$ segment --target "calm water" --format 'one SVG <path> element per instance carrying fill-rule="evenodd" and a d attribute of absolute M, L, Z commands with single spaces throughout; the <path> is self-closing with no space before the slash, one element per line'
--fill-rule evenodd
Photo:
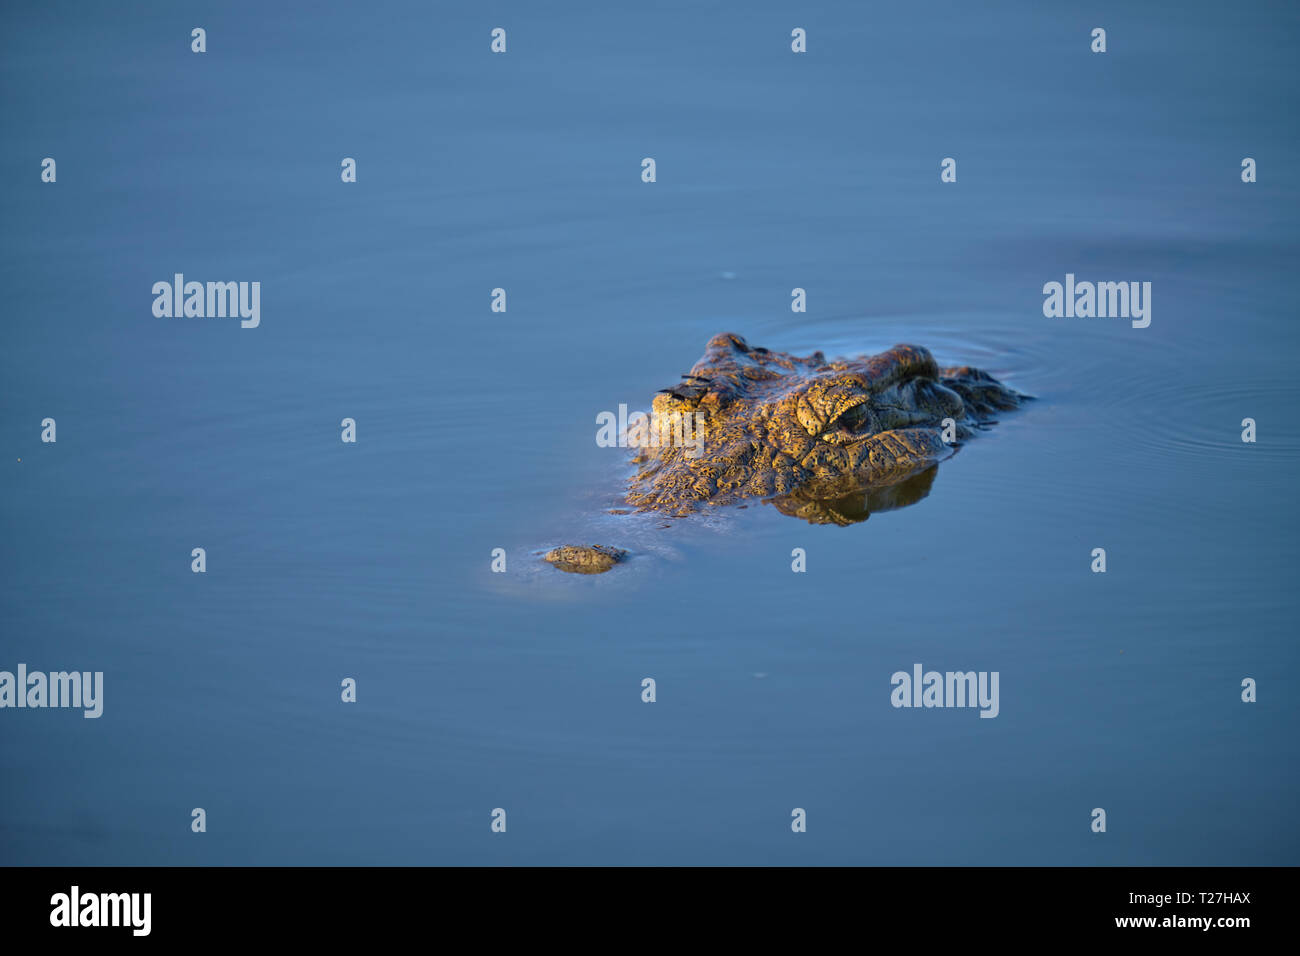
<path fill-rule="evenodd" d="M 1030 3 L 873 10 L 855 4 L 693 3 L 653 4 L 302 5 L 291 11 L 243 2 L 178 13 L 174 5 L 6 7 L 0 32 L 0 267 L 9 308 L 2 351 L 0 669 L 104 671 L 104 717 L 63 710 L 0 711 L 0 863 L 1296 864 L 1296 607 L 1297 331 L 1295 8 L 1243 15 L 1229 3 L 1061 12 Z M 595 446 L 595 415 L 674 383 L 721 330 L 773 349 L 860 354 L 911 341 L 1039 397 L 941 466 L 927 499 L 847 528 L 808 525 L 761 505 L 676 524 L 608 515 L 627 472 L 622 452 Z M 1001 713 L 891 708 L 889 675 L 920 662 L 928 669 L 999 671 Z M 153 318 L 151 286 L 178 271 L 195 280 L 260 280 L 262 323 Z M 1152 323 L 1043 317 L 1042 283 L 1078 278 L 1153 282 Z M 564 575 L 536 562 L 535 550 L 577 540 L 631 547 L 632 562 L 598 578 Z M 488 53 L 491 27 L 508 28 L 508 54 Z M 1107 27 L 1110 52 L 1090 54 L 1089 29 Z M 208 29 L 208 53 L 189 52 L 189 29 Z M 789 52 L 792 27 L 808 29 L 809 53 Z M 339 182 L 341 157 L 358 159 L 358 183 Z M 1241 157 L 1258 159 L 1259 183 L 1240 182 Z M 958 183 L 938 182 L 944 156 L 958 159 Z M 1089 573 L 1092 548 L 1107 548 L 1108 573 Z M 358 703 L 340 703 L 341 678 L 358 680 Z M 790 833 L 791 808 L 808 810 L 808 833 Z M 1108 833 L 1089 832 L 1091 808 L 1107 809 Z M 38 181 L 43 156 L 57 159 L 57 184 Z M 190 833 L 191 808 L 207 809 L 208 833 Z M 794 286 L 808 289 L 808 313 L 790 313 Z M 489 832 L 494 807 L 508 810 L 507 835 Z M 1258 704 L 1239 701 L 1242 678 L 1258 681 Z M 508 313 L 489 311 L 492 288 L 508 290 Z M 42 418 L 57 419 L 57 444 L 40 443 Z M 1240 442 L 1242 418 L 1258 420 L 1258 443 Z M 509 572 L 490 573 L 492 548 L 507 550 Z M 193 547 L 207 549 L 207 574 L 190 573 Z M 657 159 L 658 183 L 639 181 L 644 156 Z M 357 420 L 357 444 L 338 440 L 343 417 Z M 790 573 L 794 547 L 808 551 L 808 573 Z M 657 703 L 640 702 L 644 676 L 658 681 Z"/>

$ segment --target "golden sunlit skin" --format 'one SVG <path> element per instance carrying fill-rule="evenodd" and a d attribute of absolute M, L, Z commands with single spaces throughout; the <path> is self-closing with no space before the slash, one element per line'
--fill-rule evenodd
<path fill-rule="evenodd" d="M 768 500 L 783 512 L 816 523 L 850 524 L 869 513 L 910 504 L 925 496 L 934 478 L 934 465 L 952 454 L 959 443 L 994 422 L 996 412 L 1015 409 L 1027 398 L 980 370 L 965 366 L 941 369 L 926 348 L 901 344 L 877 355 L 827 360 L 821 351 L 805 357 L 749 346 L 742 337 L 726 332 L 709 340 L 705 353 L 680 383 L 660 391 L 652 403 L 653 422 L 685 421 L 697 439 L 638 448 L 633 463 L 641 467 L 629 481 L 626 502 L 638 510 L 682 516 L 704 508 L 752 498 Z M 602 562 L 594 556 L 580 566 L 594 569 Z M 852 509 L 841 506 L 845 500 L 857 498 Z"/>
<path fill-rule="evenodd" d="M 940 369 L 927 349 L 903 344 L 873 356 L 827 361 L 820 351 L 804 358 L 749 346 L 739 335 L 721 334 L 708 341 L 705 354 L 681 384 L 662 391 L 653 402 L 654 416 L 703 414 L 703 449 L 694 458 L 689 447 L 674 445 L 640 449 L 634 461 L 643 467 L 631 480 L 626 501 L 637 508 L 681 515 L 705 505 L 727 504 L 745 498 L 778 498 L 797 494 L 804 500 L 830 499 L 899 483 L 951 455 L 957 443 L 991 422 L 994 412 L 1013 409 L 1025 398 L 982 371 L 968 367 Z M 951 443 L 943 441 L 943 419 L 952 418 Z"/>
<path fill-rule="evenodd" d="M 589 574 L 604 573 L 628 555 L 625 550 L 598 545 L 590 546 L 562 546 L 551 550 L 543 558 L 560 570 L 576 573 Z"/>

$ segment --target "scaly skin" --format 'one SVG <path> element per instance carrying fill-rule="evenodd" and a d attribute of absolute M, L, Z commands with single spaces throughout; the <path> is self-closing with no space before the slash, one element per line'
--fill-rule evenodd
<path fill-rule="evenodd" d="M 542 558 L 557 568 L 572 573 L 591 574 L 604 573 L 628 555 L 624 550 L 601 545 L 577 546 L 567 545 L 552 549 Z"/>
<path fill-rule="evenodd" d="M 703 414 L 703 453 L 692 458 L 688 444 L 643 448 L 633 460 L 644 467 L 631 479 L 627 501 L 639 509 L 685 515 L 705 504 L 724 504 L 747 498 L 833 499 L 898 483 L 952 454 L 954 446 L 941 440 L 943 419 L 954 419 L 953 437 L 959 442 L 989 423 L 995 411 L 1014 409 L 1025 398 L 982 371 L 966 367 L 940 369 L 926 349 L 902 344 L 878 355 L 827 361 L 820 351 L 805 358 L 748 346 L 738 334 L 716 335 L 682 384 L 661 391 L 653 401 L 653 416 Z"/>
<path fill-rule="evenodd" d="M 635 509 L 677 515 L 751 498 L 768 499 L 782 512 L 816 523 L 849 524 L 874 511 L 907 505 L 925 496 L 934 477 L 933 465 L 952 454 L 956 444 L 992 423 L 995 412 L 1016 408 L 1026 398 L 982 371 L 965 366 L 941 369 L 925 348 L 901 344 L 878 355 L 827 361 L 820 350 L 805 358 L 749 346 L 739 335 L 724 333 L 709 340 L 704 355 L 678 385 L 662 390 L 653 401 L 653 434 L 663 434 L 658 424 L 682 415 L 691 425 L 685 440 L 639 449 L 632 461 L 641 467 L 630 480 L 626 499 Z M 546 556 L 560 569 L 599 573 L 614 565 L 600 548 L 565 547 L 563 563 Z M 943 420 L 951 418 L 953 443 L 943 442 Z"/>

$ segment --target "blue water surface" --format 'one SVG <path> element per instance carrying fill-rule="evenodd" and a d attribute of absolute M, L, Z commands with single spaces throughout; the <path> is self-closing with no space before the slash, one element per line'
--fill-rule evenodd
<path fill-rule="evenodd" d="M 1293 5 L 1163 4 L 658 2 L 654 3 L 235 3 L 7 4 L 0 16 L 0 275 L 6 300 L 0 417 L 0 669 L 103 671 L 104 716 L 55 709 L 0 710 L 0 863 L 46 864 L 1296 864 L 1297 466 L 1297 12 Z M 625 452 L 595 444 L 598 412 L 646 405 L 725 330 L 772 349 L 854 355 L 913 341 L 950 363 L 979 365 L 1037 399 L 944 463 L 924 501 L 847 527 L 806 524 L 763 504 L 674 523 L 608 514 L 628 473 Z M 1152 323 L 1044 317 L 1042 286 L 1065 278 L 1152 282 Z M 924 668 L 1000 673 L 1000 713 L 891 707 L 891 674 Z M 262 321 L 154 317 L 152 286 L 179 273 L 199 281 L 260 281 Z M 540 549 L 593 541 L 629 548 L 632 560 L 603 576 L 566 576 L 537 561 Z M 939 182 L 944 157 L 957 159 L 958 182 Z M 507 29 L 507 53 L 490 52 L 492 28 Z M 1107 52 L 1090 52 L 1092 28 L 1107 29 Z M 57 159 L 57 182 L 41 183 L 42 158 Z M 790 311 L 793 288 L 807 289 L 808 312 Z M 340 181 L 343 157 L 357 160 L 357 183 Z M 1258 182 L 1241 182 L 1242 158 L 1257 160 Z M 191 53 L 190 30 L 202 26 L 208 52 Z M 1242 679 L 1257 681 L 1258 703 L 1241 702 Z M 793 28 L 807 30 L 808 52 L 791 52 Z M 57 420 L 57 443 L 41 442 L 42 419 Z M 807 833 L 791 832 L 792 809 L 807 810 Z M 1242 443 L 1242 419 L 1257 420 L 1258 442 Z M 356 420 L 357 443 L 340 441 L 342 419 Z"/>

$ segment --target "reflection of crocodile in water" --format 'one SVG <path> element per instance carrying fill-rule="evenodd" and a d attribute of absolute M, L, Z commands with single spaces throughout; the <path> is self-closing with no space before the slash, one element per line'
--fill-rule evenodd
<path fill-rule="evenodd" d="M 927 349 L 902 344 L 878 355 L 827 361 L 820 351 L 804 358 L 750 346 L 738 335 L 724 333 L 709 340 L 704 355 L 678 385 L 662 390 L 653 401 L 653 420 L 699 422 L 696 443 L 641 447 L 632 461 L 641 468 L 630 480 L 626 500 L 634 509 L 681 516 L 705 507 L 752 498 L 768 500 L 783 512 L 816 523 L 848 524 L 865 519 L 869 513 L 912 504 L 927 494 L 938 464 L 975 431 L 993 424 L 995 412 L 1016 408 L 1025 398 L 986 373 L 967 366 L 940 369 Z M 544 558 L 559 569 L 591 574 L 609 570 L 626 552 L 601 546 L 565 546 L 549 552 Z"/>

